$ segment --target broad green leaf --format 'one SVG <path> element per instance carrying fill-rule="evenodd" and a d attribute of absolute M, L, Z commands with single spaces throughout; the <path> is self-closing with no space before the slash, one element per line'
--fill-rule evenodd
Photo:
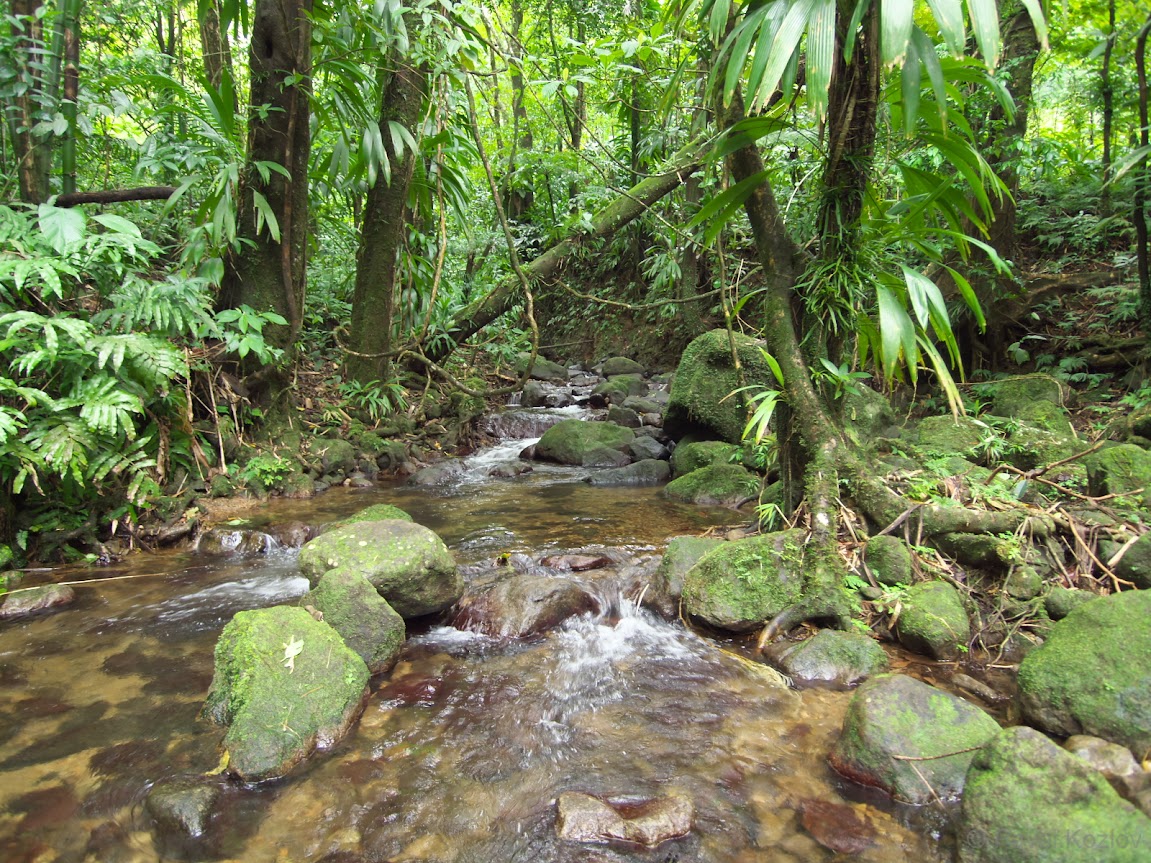
<path fill-rule="evenodd" d="M 999 18 L 996 0 L 967 0 L 968 8 L 976 41 L 986 64 L 993 69 L 998 63 L 1001 45 L 1000 41 Z"/>
<path fill-rule="evenodd" d="M 826 116 L 834 57 L 836 21 L 836 0 L 814 0 L 814 6 L 811 15 L 806 44 L 807 60 L 806 70 L 808 103 L 817 120 L 822 121 Z"/>
<path fill-rule="evenodd" d="M 762 82 L 752 94 L 751 103 L 752 109 L 765 105 L 777 88 L 784 72 L 794 52 L 798 50 L 801 39 L 811 19 L 815 0 L 793 0 L 774 37 Z"/>
<path fill-rule="evenodd" d="M 966 39 L 966 33 L 964 15 L 961 0 L 927 0 L 931 9 L 935 20 L 950 52 L 954 54 L 961 54 L 964 50 Z"/>
<path fill-rule="evenodd" d="M 129 220 L 113 214 L 100 213 L 92 216 L 92 220 L 102 225 L 110 231 L 130 235 L 137 238 L 143 237 L 140 230 L 136 224 Z"/>
<path fill-rule="evenodd" d="M 280 231 L 277 218 L 265 196 L 258 191 L 252 190 L 253 200 L 256 211 L 256 231 L 258 236 L 266 223 L 268 232 L 274 243 L 280 243 Z"/>
<path fill-rule="evenodd" d="M 882 355 L 882 366 L 885 379 L 889 381 L 893 380 L 898 362 L 902 358 L 912 381 L 916 381 L 918 353 L 916 345 L 916 330 L 902 303 L 885 287 L 877 286 L 877 293 Z"/>
<path fill-rule="evenodd" d="M 81 241 L 86 233 L 86 220 L 82 210 L 71 208 L 61 208 L 48 204 L 41 204 L 38 209 L 38 224 L 45 238 L 56 252 L 62 256 L 66 254 L 68 247 Z"/>
<path fill-rule="evenodd" d="M 881 52 L 884 65 L 890 67 L 902 62 L 906 54 L 913 23 L 913 0 L 881 0 Z"/>

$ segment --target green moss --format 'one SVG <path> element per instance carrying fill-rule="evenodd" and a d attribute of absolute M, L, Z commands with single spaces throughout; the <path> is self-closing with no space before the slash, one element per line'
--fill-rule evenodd
<path fill-rule="evenodd" d="M 902 610 L 896 625 L 896 632 L 901 643 L 909 649 L 939 659 L 955 659 L 966 646 L 970 636 L 970 622 L 957 590 L 947 582 L 928 582 L 912 586 L 902 597 Z"/>
<path fill-rule="evenodd" d="M 985 432 L 974 419 L 967 417 L 955 418 L 951 416 L 940 416 L 921 419 L 917 428 L 917 445 L 925 452 L 942 455 L 960 455 L 968 452 L 978 445 Z"/>
<path fill-rule="evenodd" d="M 746 393 L 731 395 L 745 385 L 760 385 L 770 388 L 776 388 L 774 377 L 763 356 L 758 342 L 740 333 L 730 337 L 727 330 L 717 329 L 701 335 L 691 342 L 683 354 L 675 375 L 665 416 L 665 430 L 676 439 L 690 433 L 713 435 L 732 444 L 740 443 L 748 415 Z M 742 376 L 734 368 L 732 360 L 732 339 L 742 367 Z"/>
<path fill-rule="evenodd" d="M 1151 591 L 1132 591 L 1092 600 L 1079 606 L 1053 627 L 1045 643 L 1024 658 L 1017 677 L 1024 714 L 1037 726 L 1058 734 L 1089 733 L 1121 744 L 1140 754 L 1151 749 Z"/>
<path fill-rule="evenodd" d="M 339 633 L 345 643 L 363 659 L 372 673 L 378 673 L 391 668 L 406 637 L 405 622 L 361 575 L 335 570 L 324 575 L 315 588 L 300 600 L 301 606 L 311 605 L 322 613 L 324 621 Z"/>
<path fill-rule="evenodd" d="M 680 443 L 672 453 L 670 461 L 673 475 L 678 477 L 715 463 L 728 463 L 732 455 L 739 451 L 739 446 L 721 441 L 690 441 Z"/>
<path fill-rule="evenodd" d="M 905 541 L 898 537 L 890 535 L 882 535 L 869 539 L 866 546 L 866 562 L 877 582 L 884 585 L 910 584 L 912 577 L 912 561 L 910 549 Z"/>
<path fill-rule="evenodd" d="M 794 530 L 762 535 L 723 544 L 704 555 L 686 574 L 682 593 L 684 610 L 716 627 L 736 631 L 750 631 L 801 600 L 804 586 L 803 531 Z"/>
<path fill-rule="evenodd" d="M 1151 506 L 1151 454 L 1134 444 L 1120 444 L 1091 454 L 1084 459 L 1087 471 L 1089 495 L 1097 496 L 1133 492 L 1139 489 L 1145 490 L 1137 499 L 1145 506 Z"/>
<path fill-rule="evenodd" d="M 621 374 L 610 377 L 596 386 L 593 390 L 594 394 L 606 396 L 613 404 L 621 404 L 630 397 L 641 396 L 647 393 L 649 387 L 639 374 Z"/>
<path fill-rule="evenodd" d="M 706 537 L 682 536 L 671 538 L 655 575 L 657 584 L 670 598 L 677 599 L 681 595 L 686 574 L 705 554 L 722 544 L 722 540 Z"/>
<path fill-rule="evenodd" d="M 756 495 L 759 489 L 759 478 L 738 464 L 715 463 L 679 477 L 665 487 L 664 494 L 673 499 L 695 504 L 734 506 Z"/>
<path fill-rule="evenodd" d="M 327 525 L 323 530 L 326 532 L 336 528 L 364 522 L 387 520 L 395 519 L 410 522 L 414 521 L 411 515 L 398 507 L 388 504 L 376 504 L 360 510 L 350 516 Z"/>
<path fill-rule="evenodd" d="M 780 666 L 784 672 L 798 680 L 812 682 L 817 681 L 836 682 L 847 686 L 886 669 L 889 665 L 888 657 L 881 646 L 870 637 L 860 632 L 851 631 L 843 632 L 825 629 L 790 650 L 781 658 Z"/>
<path fill-rule="evenodd" d="M 606 422 L 592 422 L 572 419 L 563 421 L 547 429 L 535 446 L 536 456 L 541 459 L 572 465 L 583 465 L 588 452 L 600 447 L 604 447 L 623 453 L 627 453 L 628 445 L 635 437 L 635 433 L 630 429 Z"/>

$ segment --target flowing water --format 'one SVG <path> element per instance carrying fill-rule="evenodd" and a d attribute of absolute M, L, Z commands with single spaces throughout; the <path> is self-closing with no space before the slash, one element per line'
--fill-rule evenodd
<path fill-rule="evenodd" d="M 651 489 L 593 489 L 578 469 L 541 466 L 511 479 L 491 479 L 488 471 L 514 457 L 531 438 L 508 442 L 468 460 L 460 481 L 446 488 L 336 489 L 310 501 L 268 504 L 240 530 L 222 529 L 208 545 L 232 554 L 178 553 L 137 557 L 113 568 L 43 574 L 45 581 L 100 577 L 98 584 L 77 587 L 79 602 L 67 611 L 0 627 L 0 861 L 96 861 L 221 860 L 278 863 L 381 861 L 456 863 L 515 861 L 716 861 L 828 861 L 839 858 L 812 839 L 800 814 L 812 800 L 845 804 L 846 790 L 825 765 L 850 693 L 787 690 L 771 673 L 718 644 L 641 611 L 609 580 L 595 581 L 605 612 L 578 618 L 533 641 L 506 641 L 435 625 L 411 635 L 397 668 L 378 682 L 362 718 L 345 741 L 275 783 L 251 789 L 222 779 L 223 795 L 205 837 L 191 841 L 156 831 L 142 803 L 151 784 L 166 777 L 207 773 L 217 765 L 222 731 L 196 719 L 212 675 L 212 649 L 220 629 L 236 611 L 289 601 L 307 590 L 291 548 L 271 537 L 293 534 L 292 522 L 323 523 L 379 501 L 396 504 L 445 538 L 468 573 L 506 552 L 531 560 L 556 551 L 593 547 L 617 561 L 616 571 L 650 572 L 668 538 L 739 519 L 729 511 L 674 504 Z M 691 834 L 650 849 L 618 844 L 578 844 L 557 839 L 554 800 L 566 790 L 635 800 L 677 793 L 692 799 L 696 814 Z M 855 859 L 877 863 L 943 860 L 933 814 L 900 812 L 858 801 L 852 805 L 870 823 L 871 845 Z"/>

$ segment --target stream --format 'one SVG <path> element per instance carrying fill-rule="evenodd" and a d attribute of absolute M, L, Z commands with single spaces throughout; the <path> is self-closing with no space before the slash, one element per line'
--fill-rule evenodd
<path fill-rule="evenodd" d="M 167 861 L 499 863 L 503 861 L 785 863 L 847 859 L 820 845 L 804 822 L 812 801 L 852 805 L 874 829 L 869 846 L 852 858 L 880 863 L 949 860 L 944 815 L 929 809 L 895 809 L 846 786 L 825 764 L 851 693 L 814 689 L 792 691 L 739 654 L 747 647 L 706 638 L 638 609 L 615 581 L 591 579 L 604 611 L 571 619 L 543 637 L 521 641 L 496 639 L 439 625 L 413 629 L 396 668 L 377 681 L 363 716 L 342 744 L 312 757 L 284 780 L 252 788 L 228 781 L 206 835 L 195 840 L 155 830 L 143 804 L 151 784 L 165 777 L 208 773 L 217 766 L 222 730 L 196 719 L 213 674 L 213 644 L 234 612 L 292 600 L 308 590 L 287 537 L 293 524 L 322 524 L 376 503 L 394 503 L 443 537 L 467 576 L 506 552 L 534 560 L 551 553 L 590 550 L 613 558 L 616 572 L 651 572 L 669 538 L 741 520 L 729 510 L 678 504 L 660 497 L 659 488 L 602 488 L 584 483 L 584 469 L 534 464 L 534 471 L 510 478 L 489 478 L 490 468 L 514 458 L 534 438 L 518 437 L 472 457 L 452 484 L 430 488 L 382 484 L 370 489 L 336 488 L 308 501 L 275 501 L 260 505 L 243 525 L 220 527 L 198 550 L 135 556 L 113 567 L 37 573 L 38 580 L 102 579 L 77 588 L 78 602 L 61 613 L 0 625 L 0 860 L 10 863 Z M 566 842 L 557 837 L 555 799 L 567 790 L 626 800 L 681 794 L 695 804 L 692 832 L 655 848 Z"/>

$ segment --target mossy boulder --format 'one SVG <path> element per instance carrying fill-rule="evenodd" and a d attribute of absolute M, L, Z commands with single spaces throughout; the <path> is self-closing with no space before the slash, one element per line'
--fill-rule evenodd
<path fill-rule="evenodd" d="M 1062 461 L 1082 451 L 1086 447 L 1066 430 L 1058 431 L 1038 427 L 1030 423 L 1020 423 L 1007 433 L 1008 448 L 1004 456 L 1008 462 L 1021 470 L 1028 470 Z M 1084 479 L 1086 474 L 1082 464 L 1072 462 L 1059 468 L 1059 474 L 1064 478 Z"/>
<path fill-rule="evenodd" d="M 1064 391 L 1059 381 L 1049 375 L 1027 375 L 988 383 L 981 385 L 991 392 L 990 414 L 998 416 L 1015 418 L 1065 437 L 1075 437 L 1064 406 Z"/>
<path fill-rule="evenodd" d="M 679 477 L 715 463 L 728 463 L 733 455 L 739 451 L 739 447 L 723 441 L 707 440 L 683 442 L 679 444 L 672 453 L 670 461 L 673 475 Z"/>
<path fill-rule="evenodd" d="M 543 357 L 537 356 L 531 368 L 530 377 L 534 379 L 555 382 L 567 382 L 569 378 L 569 372 L 567 368 Z M 516 369 L 521 375 L 526 368 L 531 355 L 522 353 L 517 356 L 516 363 Z"/>
<path fill-rule="evenodd" d="M 871 678 L 859 687 L 848 706 L 840 736 L 828 760 L 834 769 L 850 780 L 882 789 L 899 801 L 925 805 L 936 799 L 954 799 L 963 791 L 965 776 L 977 750 L 1000 732 L 994 719 L 969 702 L 905 675 L 885 674 Z"/>
<path fill-rule="evenodd" d="M 671 538 L 654 576 L 654 590 L 650 600 L 660 613 L 670 616 L 676 615 L 687 572 L 707 553 L 723 544 L 724 540 L 708 537 L 681 536 Z"/>
<path fill-rule="evenodd" d="M 967 775 L 958 830 L 958 863 L 1146 863 L 1151 857 L 1151 820 L 1123 800 L 1099 773 L 1082 760 L 1065 751 L 1033 729 L 1021 725 L 1002 731 L 974 757 Z"/>
<path fill-rule="evenodd" d="M 669 483 L 663 491 L 667 497 L 688 503 L 708 505 L 735 506 L 756 495 L 759 488 L 759 477 L 739 465 L 722 463 L 716 463 L 681 476 Z"/>
<path fill-rule="evenodd" d="M 629 486 L 656 485 L 666 482 L 670 479 L 670 469 L 667 461 L 655 459 L 645 459 L 626 466 L 596 471 L 584 480 L 595 486 Z"/>
<path fill-rule="evenodd" d="M 406 636 L 405 621 L 361 574 L 347 570 L 332 570 L 321 577 L 317 585 L 299 601 L 301 606 L 311 606 L 323 615 L 323 621 L 337 631 L 347 645 L 361 657 L 373 675 L 393 668 Z"/>
<path fill-rule="evenodd" d="M 1050 619 L 1054 621 L 1062 620 L 1082 604 L 1098 598 L 1096 594 L 1083 590 L 1065 588 L 1059 585 L 1052 585 L 1048 589 L 1043 599 L 1045 609 Z"/>
<path fill-rule="evenodd" d="M 916 443 L 923 452 L 944 455 L 961 455 L 970 451 L 977 446 L 986 434 L 986 429 L 975 420 L 966 416 L 957 418 L 949 415 L 923 418 L 919 423 L 916 430 Z"/>
<path fill-rule="evenodd" d="M 797 682 L 851 686 L 873 675 L 887 670 L 890 662 L 882 647 L 874 640 L 862 632 L 829 630 L 825 629 L 808 639 L 781 652 L 773 663 Z"/>
<path fill-rule="evenodd" d="M 332 570 L 342 570 L 363 575 L 400 615 L 407 618 L 435 613 L 452 605 L 462 595 L 463 583 L 451 554 L 439 536 L 424 526 L 396 519 L 353 523 L 327 532 L 305 544 L 300 551 L 299 564 L 302 573 L 315 586 L 323 575 Z"/>
<path fill-rule="evenodd" d="M 887 434 L 896 425 L 897 419 L 894 411 L 886 396 L 866 386 L 858 386 L 852 391 L 844 394 L 842 403 L 844 424 L 849 435 L 860 445 L 868 445 L 874 438 Z"/>
<path fill-rule="evenodd" d="M 606 420 L 615 424 L 633 429 L 641 426 L 642 424 L 639 414 L 632 409 L 613 404 L 609 408 L 606 416 Z"/>
<path fill-rule="evenodd" d="M 535 446 L 535 457 L 541 460 L 552 461 L 570 465 L 586 465 L 590 455 L 603 448 L 627 454 L 629 445 L 636 436 L 632 430 L 612 423 L 587 421 L 572 419 L 562 421 L 548 428 Z"/>
<path fill-rule="evenodd" d="M 1091 734 L 1123 745 L 1140 754 L 1151 751 L 1151 591 L 1131 591 L 1092 600 L 1079 606 L 1053 627 L 1045 643 L 1027 655 L 1020 666 L 1018 681 L 1023 713 L 1028 722 L 1056 735 Z"/>
<path fill-rule="evenodd" d="M 348 441 L 341 439 L 322 438 L 315 441 L 312 446 L 312 453 L 320 458 L 323 474 L 345 474 L 354 470 L 356 465 L 356 454 L 354 446 Z"/>
<path fill-rule="evenodd" d="M 616 375 L 631 374 L 643 375 L 646 371 L 645 367 L 639 363 L 631 359 L 624 357 L 613 357 L 604 361 L 601 368 L 601 373 L 606 377 L 611 377 Z"/>
<path fill-rule="evenodd" d="M 1003 590 L 1006 595 L 1016 600 L 1025 601 L 1033 599 L 1043 593 L 1044 583 L 1043 578 L 1033 565 L 1025 563 L 1014 567 L 1004 581 Z"/>
<path fill-rule="evenodd" d="M 883 585 L 891 586 L 899 584 L 910 584 L 912 579 L 912 562 L 911 551 L 907 543 L 901 538 L 888 534 L 870 538 L 866 545 L 866 563 L 876 581 Z"/>
<path fill-rule="evenodd" d="M 324 527 L 324 532 L 340 527 L 363 522 L 389 520 L 400 520 L 412 522 L 413 518 L 410 514 L 398 507 L 388 504 L 375 504 L 360 510 L 352 515 L 329 524 Z"/>
<path fill-rule="evenodd" d="M 665 416 L 664 428 L 675 440 L 691 433 L 713 436 L 733 444 L 740 444 L 748 413 L 747 392 L 730 395 L 743 386 L 751 384 L 773 385 L 774 377 L 764 358 L 758 342 L 741 334 L 730 335 L 726 329 L 715 329 L 696 338 L 685 349 L 675 375 Z M 742 378 L 732 364 L 732 342 L 742 365 Z"/>
<path fill-rule="evenodd" d="M 655 438 L 644 434 L 639 434 L 628 446 L 629 453 L 637 460 L 653 459 L 667 461 L 669 457 L 668 448 Z"/>
<path fill-rule="evenodd" d="M 910 650 L 941 660 L 956 660 L 970 638 L 970 622 L 958 592 L 950 583 L 935 581 L 915 585 L 908 589 L 902 599 L 902 610 L 896 624 L 896 633 L 900 643 Z"/>
<path fill-rule="evenodd" d="M 1151 589 L 1151 533 L 1145 533 L 1129 546 L 1114 567 L 1114 571 L 1120 578 L 1131 581 L 1137 588 L 1144 590 Z M 1100 543 L 1101 555 L 1105 561 L 1117 550 L 1110 542 L 1106 548 Z"/>
<path fill-rule="evenodd" d="M 716 628 L 738 632 L 758 629 L 781 612 L 799 603 L 804 593 L 804 532 L 799 529 L 761 535 L 722 544 L 704 555 L 686 574 L 682 590 L 683 610 Z"/>
<path fill-rule="evenodd" d="M 349 648 L 333 628 L 316 620 L 302 608 L 278 607 L 237 613 L 225 627 L 215 648 L 215 674 L 201 714 L 215 723 L 229 726 L 223 744 L 229 759 L 229 769 L 246 781 L 261 781 L 282 776 L 317 748 L 328 748 L 343 738 L 361 711 L 367 695 L 368 669 L 363 660 Z"/>
<path fill-rule="evenodd" d="M 1088 493 L 1093 496 L 1129 493 L 1143 488 L 1143 493 L 1134 498 L 1146 506 L 1151 505 L 1151 453 L 1133 444 L 1120 444 L 1100 450 L 1085 457 L 1088 482 Z"/>
<path fill-rule="evenodd" d="M 640 374 L 622 374 L 612 376 L 593 387 L 593 394 L 604 396 L 613 404 L 622 405 L 628 398 L 645 395 L 649 387 Z"/>

